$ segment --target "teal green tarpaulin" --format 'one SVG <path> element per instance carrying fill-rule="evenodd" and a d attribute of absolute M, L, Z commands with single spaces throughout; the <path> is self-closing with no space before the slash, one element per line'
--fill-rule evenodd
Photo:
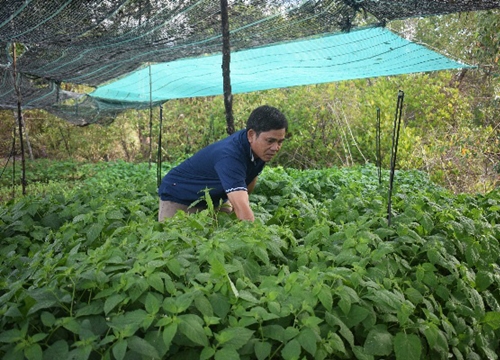
<path fill-rule="evenodd" d="M 421 45 L 408 41 L 384 28 L 369 28 L 367 29 L 280 44 L 231 53 L 231 81 L 233 93 L 242 93 L 263 90 L 364 78 L 472 67 L 448 58 Z M 219 54 L 151 65 L 116 81 L 96 89 L 90 96 L 101 100 L 117 102 L 162 102 L 170 99 L 218 95 L 223 93 L 222 71 L 221 67 L 222 59 Z"/>

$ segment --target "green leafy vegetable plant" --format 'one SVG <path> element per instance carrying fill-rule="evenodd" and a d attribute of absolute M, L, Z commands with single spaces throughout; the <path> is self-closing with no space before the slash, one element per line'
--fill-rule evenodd
<path fill-rule="evenodd" d="M 180 213 L 162 223 L 157 222 L 156 170 L 147 164 L 106 163 L 89 169 L 93 174 L 64 191 L 55 191 L 11 201 L 0 208 L 0 355 L 4 359 L 286 359 L 498 359 L 500 335 L 499 190 L 482 195 L 454 195 L 430 182 L 422 172 L 397 171 L 393 204 L 393 221 L 387 225 L 387 172 L 379 185 L 377 170 L 374 166 L 312 170 L 266 168 L 251 198 L 256 222 L 240 222 L 232 215 L 208 209 L 192 215 Z"/>

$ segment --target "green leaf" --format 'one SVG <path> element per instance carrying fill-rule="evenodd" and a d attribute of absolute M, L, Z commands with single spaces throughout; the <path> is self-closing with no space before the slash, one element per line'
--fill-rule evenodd
<path fill-rule="evenodd" d="M 182 312 L 189 308 L 191 305 L 193 301 L 193 294 L 191 293 L 185 293 L 175 298 L 175 304 L 177 308 L 178 313 Z"/>
<path fill-rule="evenodd" d="M 246 290 L 241 290 L 238 292 L 239 298 L 240 298 L 254 304 L 256 304 L 260 303 L 260 300 L 255 297 L 252 293 Z"/>
<path fill-rule="evenodd" d="M 304 325 L 313 328 L 311 327 L 315 327 L 324 321 L 320 318 L 315 316 L 309 316 L 304 318 L 303 317 L 302 321 Z"/>
<path fill-rule="evenodd" d="M 318 294 L 318 298 L 323 306 L 329 311 L 331 311 L 333 302 L 332 291 L 328 286 L 324 285 L 323 285 L 320 290 Z"/>
<path fill-rule="evenodd" d="M 57 325 L 61 325 L 61 326 L 75 334 L 79 334 L 81 329 L 81 327 L 79 323 L 75 318 L 71 317 L 65 317 L 63 318 L 59 318 L 56 322 Z"/>
<path fill-rule="evenodd" d="M 334 326 L 339 326 L 339 332 L 347 341 L 352 348 L 354 345 L 354 336 L 351 331 L 342 320 L 335 315 L 331 313 L 327 312 L 326 314 L 325 312 L 325 319 L 329 325 Z"/>
<path fill-rule="evenodd" d="M 422 350 L 422 345 L 418 336 L 414 334 L 407 334 L 402 332 L 398 332 L 394 338 L 394 349 L 397 360 L 419 360 L 421 356 Z"/>
<path fill-rule="evenodd" d="M 494 279 L 493 275 L 489 272 L 481 270 L 480 272 L 479 270 L 476 276 L 476 284 L 477 290 L 481 292 L 485 290 L 494 282 Z"/>
<path fill-rule="evenodd" d="M 116 360 L 122 360 L 125 356 L 127 348 L 127 341 L 123 339 L 120 339 L 114 344 L 112 348 L 112 352 Z"/>
<path fill-rule="evenodd" d="M 148 316 L 147 312 L 142 309 L 138 309 L 136 310 L 127 312 L 124 314 L 114 316 L 108 324 L 112 328 L 122 333 L 123 336 L 130 336 L 134 334 L 141 326 L 144 320 Z"/>
<path fill-rule="evenodd" d="M 417 305 L 422 302 L 423 298 L 423 296 L 419 291 L 414 288 L 407 288 L 404 292 L 407 298 L 415 305 Z"/>
<path fill-rule="evenodd" d="M 159 354 L 155 347 L 145 340 L 137 336 L 132 336 L 126 340 L 129 348 L 137 353 L 145 356 L 149 358 L 160 358 Z"/>
<path fill-rule="evenodd" d="M 170 271 L 175 275 L 179 277 L 182 273 L 182 268 L 180 263 L 177 259 L 173 258 L 172 258 L 167 262 L 167 266 Z"/>
<path fill-rule="evenodd" d="M 375 306 L 379 307 L 388 312 L 395 312 L 399 309 L 402 304 L 404 300 L 404 296 L 396 290 L 391 291 L 384 289 L 375 289 L 371 290 L 373 294 L 365 296 L 373 301 Z"/>
<path fill-rule="evenodd" d="M 364 347 L 358 346 L 354 346 L 353 345 L 352 350 L 357 360 L 373 360 L 374 358 L 374 356 L 370 354 L 367 353 Z"/>
<path fill-rule="evenodd" d="M 177 323 L 173 322 L 165 327 L 165 328 L 162 335 L 163 336 L 163 340 L 168 350 L 169 347 L 170 348 L 171 343 L 177 331 L 178 326 Z"/>
<path fill-rule="evenodd" d="M 255 343 L 254 348 L 256 356 L 258 360 L 262 360 L 266 359 L 270 356 L 272 347 L 271 343 L 262 341 L 263 342 L 259 342 Z"/>
<path fill-rule="evenodd" d="M 179 327 L 179 331 L 192 341 L 197 344 L 205 347 L 209 345 L 208 339 L 203 328 L 203 323 L 202 319 L 198 316 L 193 314 L 188 314 L 184 315 L 181 315 L 177 318 L 180 320 Z"/>
<path fill-rule="evenodd" d="M 331 333 L 330 336 L 328 343 L 330 344 L 333 349 L 344 354 L 346 353 L 346 349 L 343 341 L 338 334 L 334 333 Z"/>
<path fill-rule="evenodd" d="M 168 350 L 166 347 L 162 337 L 162 333 L 156 329 L 151 329 L 153 330 L 149 331 L 144 335 L 141 334 L 141 337 L 154 347 L 158 351 L 159 355 L 160 356 L 158 360 L 163 359 L 165 359 L 166 356 L 165 356 Z"/>
<path fill-rule="evenodd" d="M 349 313 L 346 315 L 342 317 L 342 319 L 348 328 L 352 328 L 360 323 L 364 320 L 366 319 L 370 312 L 367 308 L 354 304 L 351 308 Z"/>
<path fill-rule="evenodd" d="M 163 294 L 165 289 L 163 281 L 161 277 L 158 273 L 153 273 L 147 277 L 147 283 L 156 290 L 160 293 Z"/>
<path fill-rule="evenodd" d="M 40 318 L 43 324 L 48 327 L 52 327 L 56 320 L 55 316 L 51 313 L 45 311 L 41 313 Z"/>
<path fill-rule="evenodd" d="M 471 245 L 466 247 L 465 252 L 467 263 L 471 267 L 476 265 L 479 260 L 480 260 L 481 256 L 479 252 L 478 247 L 476 244 L 469 244 Z"/>
<path fill-rule="evenodd" d="M 219 333 L 215 335 L 216 338 L 220 345 L 225 348 L 229 348 L 238 349 L 247 344 L 252 337 L 254 331 L 246 328 L 240 327 L 230 327 L 223 330 Z"/>
<path fill-rule="evenodd" d="M 280 342 L 284 342 L 285 340 L 285 329 L 280 325 L 274 324 L 270 324 L 272 325 L 267 325 L 262 327 L 263 336 L 266 338 L 276 340 Z"/>
<path fill-rule="evenodd" d="M 312 355 L 314 356 L 317 350 L 317 341 L 320 341 L 319 340 L 316 334 L 309 328 L 303 328 L 305 329 L 301 330 L 297 338 L 302 348 L 304 349 Z"/>
<path fill-rule="evenodd" d="M 114 220 L 118 220 L 124 218 L 123 212 L 117 209 L 110 210 L 112 211 L 107 212 L 106 217 L 109 219 Z"/>
<path fill-rule="evenodd" d="M 418 266 L 415 275 L 416 273 L 416 278 L 419 283 L 422 282 L 425 275 L 425 270 L 420 266 Z"/>
<path fill-rule="evenodd" d="M 214 312 L 211 304 L 207 298 L 203 295 L 202 295 L 195 297 L 194 301 L 195 305 L 195 307 L 199 310 L 202 315 L 209 317 L 213 317 Z"/>
<path fill-rule="evenodd" d="M 254 254 L 266 265 L 270 264 L 269 263 L 269 258 L 268 254 L 266 250 L 259 246 L 254 246 L 252 249 Z"/>
<path fill-rule="evenodd" d="M 230 287 L 232 291 L 234 296 L 237 298 L 239 297 L 239 292 L 238 290 L 231 279 L 227 273 L 226 276 L 226 277 L 230 285 Z"/>
<path fill-rule="evenodd" d="M 281 305 L 279 302 L 275 301 L 269 301 L 267 305 L 268 305 L 269 310 L 272 314 L 277 315 L 279 316 L 281 313 Z"/>
<path fill-rule="evenodd" d="M 94 223 L 88 228 L 86 232 L 87 236 L 87 242 L 90 243 L 97 239 L 97 238 L 100 234 L 102 231 L 104 227 L 103 224 L 97 222 L 95 223 Z"/>
<path fill-rule="evenodd" d="M 23 315 L 19 309 L 19 305 L 17 304 L 10 304 L 9 303 L 8 308 L 4 313 L 3 312 L 4 316 L 15 318 L 22 318 L 23 316 Z M 2 303 L 1 300 L 0 303 Z"/>
<path fill-rule="evenodd" d="M 73 219 L 73 223 L 77 223 L 81 221 L 85 221 L 88 215 L 86 214 L 80 214 L 76 216 Z"/>
<path fill-rule="evenodd" d="M 434 224 L 430 215 L 431 214 L 425 213 L 421 213 L 421 217 L 420 222 L 426 233 L 427 234 L 429 234 L 432 230 L 434 228 Z"/>
<path fill-rule="evenodd" d="M 36 303 L 28 310 L 28 316 L 36 312 L 41 309 L 44 309 L 56 306 L 59 306 L 57 296 L 48 288 L 38 288 L 40 289 L 35 289 L 29 292 L 29 295 L 35 299 Z"/>
<path fill-rule="evenodd" d="M 469 287 L 467 287 L 465 292 L 468 299 L 473 309 L 477 312 L 481 311 L 480 312 L 484 313 L 485 309 L 484 303 L 483 299 L 476 289 Z"/>
<path fill-rule="evenodd" d="M 216 293 L 209 296 L 209 300 L 211 304 L 215 314 L 219 317 L 223 319 L 227 316 L 230 310 L 231 306 L 227 297 L 223 296 L 220 294 Z"/>
<path fill-rule="evenodd" d="M 31 337 L 31 342 L 39 342 L 44 339 L 49 335 L 45 333 L 37 333 Z"/>
<path fill-rule="evenodd" d="M 106 316 L 109 312 L 114 309 L 117 305 L 123 301 L 126 297 L 124 294 L 115 294 L 107 298 L 104 304 L 104 310 Z"/>
<path fill-rule="evenodd" d="M 100 300 L 96 300 L 89 303 L 91 304 L 86 304 L 75 312 L 75 316 L 77 317 L 84 316 L 101 314 L 104 310 L 104 305 L 102 301 Z"/>
<path fill-rule="evenodd" d="M 454 355 L 456 360 L 463 360 L 465 359 L 463 355 L 458 348 L 454 347 L 453 346 L 452 351 Z"/>
<path fill-rule="evenodd" d="M 413 305 L 411 306 L 410 307 L 408 303 L 403 303 L 400 308 L 397 312 L 397 316 L 400 326 L 404 327 L 407 323 L 411 314 L 413 313 L 414 307 Z"/>
<path fill-rule="evenodd" d="M 199 360 L 206 360 L 210 359 L 214 356 L 215 352 L 215 349 L 211 347 L 206 347 L 201 351 Z"/>
<path fill-rule="evenodd" d="M 54 230 L 58 229 L 61 225 L 62 221 L 58 215 L 54 213 L 49 213 L 42 218 L 40 222 L 46 227 L 50 228 Z"/>
<path fill-rule="evenodd" d="M 229 348 L 223 348 L 221 349 L 216 351 L 214 358 L 216 360 L 239 360 L 240 358 L 239 354 L 235 349 Z"/>
<path fill-rule="evenodd" d="M 485 314 L 481 321 L 483 323 L 490 327 L 490 328 L 494 330 L 498 330 L 500 327 L 500 312 L 492 311 L 490 311 Z"/>
<path fill-rule="evenodd" d="M 378 356 L 387 356 L 391 354 L 393 350 L 393 338 L 391 334 L 385 329 L 385 326 L 380 326 L 370 330 L 364 343 L 364 347 L 367 354 Z"/>
<path fill-rule="evenodd" d="M 350 311 L 351 305 L 351 301 L 350 297 L 346 296 L 344 296 L 339 300 L 338 305 L 344 314 L 348 314 Z"/>
<path fill-rule="evenodd" d="M 76 360 L 87 360 L 89 357 L 92 351 L 92 345 L 88 344 L 90 345 L 86 345 L 80 346 L 76 348 L 69 353 L 67 358 L 69 359 Z"/>
<path fill-rule="evenodd" d="M 301 346 L 297 339 L 293 339 L 287 343 L 286 344 L 283 348 L 281 352 L 282 356 L 284 360 L 297 360 L 300 358 L 301 350 Z"/>
<path fill-rule="evenodd" d="M 438 339 L 438 334 L 439 330 L 435 324 L 427 324 L 423 329 L 424 336 L 426 337 L 428 344 L 430 348 L 434 348 L 436 346 Z"/>
<path fill-rule="evenodd" d="M 290 326 L 288 326 L 285 330 L 283 334 L 284 338 L 284 342 L 285 342 L 296 337 L 300 332 L 298 328 Z"/>
<path fill-rule="evenodd" d="M 59 340 L 55 342 L 52 345 L 44 351 L 44 359 L 50 360 L 63 359 L 67 359 L 68 357 L 69 350 L 68 343 L 64 340 Z"/>
<path fill-rule="evenodd" d="M 39 344 L 35 343 L 36 344 L 31 344 L 26 348 L 24 349 L 24 353 L 25 357 L 29 360 L 42 360 L 43 356 L 43 352 L 41 347 Z"/>
<path fill-rule="evenodd" d="M 161 304 L 160 301 L 156 296 L 149 292 L 146 296 L 145 304 L 145 308 L 148 313 L 153 315 L 157 313 L 158 313 Z"/>
<path fill-rule="evenodd" d="M 494 360 L 498 359 L 498 340 L 490 335 L 491 331 L 479 331 L 475 333 L 475 340 L 477 348 L 484 354 L 483 358 L 488 359 L 494 359 Z"/>
<path fill-rule="evenodd" d="M 260 269 L 261 271 L 260 265 L 257 261 L 252 258 L 249 258 L 243 261 L 243 268 L 245 272 L 245 275 L 254 282 L 255 282 L 259 279 L 260 273 Z"/>

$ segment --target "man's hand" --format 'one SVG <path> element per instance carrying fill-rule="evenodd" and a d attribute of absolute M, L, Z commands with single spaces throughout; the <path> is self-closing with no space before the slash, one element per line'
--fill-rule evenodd
<path fill-rule="evenodd" d="M 228 214 L 232 213 L 234 209 L 230 201 L 229 200 L 225 202 L 220 206 L 219 211 L 220 211 L 224 212 Z"/>

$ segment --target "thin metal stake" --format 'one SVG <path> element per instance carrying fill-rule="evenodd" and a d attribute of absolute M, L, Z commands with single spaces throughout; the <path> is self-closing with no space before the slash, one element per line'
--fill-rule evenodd
<path fill-rule="evenodd" d="M 151 64 L 149 64 L 149 90 L 150 94 L 149 111 L 150 120 L 149 123 L 149 169 L 151 168 L 152 156 L 152 120 L 153 116 L 152 101 L 152 81 L 151 68 Z"/>
<path fill-rule="evenodd" d="M 159 188 L 161 183 L 162 177 L 162 139 L 163 117 L 163 109 L 161 104 L 160 107 L 160 112 L 159 133 L 158 141 L 157 162 L 157 187 Z"/>
<path fill-rule="evenodd" d="M 395 116 L 394 123 L 392 145 L 391 157 L 391 161 L 390 178 L 389 185 L 388 208 L 388 225 L 391 225 L 392 211 L 392 196 L 394 177 L 396 163 L 396 159 L 399 137 L 400 128 L 401 122 L 404 92 L 399 89 L 398 96 Z"/>
<path fill-rule="evenodd" d="M 379 186 L 381 183 L 381 168 L 382 164 L 381 153 L 381 125 L 380 112 L 380 108 L 377 107 L 377 115 L 376 136 L 376 152 L 377 162 L 378 172 Z"/>

